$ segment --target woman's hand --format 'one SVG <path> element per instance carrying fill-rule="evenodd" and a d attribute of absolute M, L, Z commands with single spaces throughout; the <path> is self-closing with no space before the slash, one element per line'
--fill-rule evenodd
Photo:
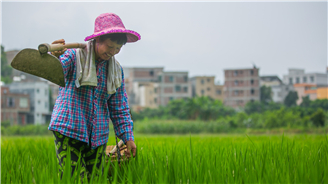
<path fill-rule="evenodd" d="M 136 152 L 137 148 L 134 142 L 135 141 L 127 141 L 126 144 L 127 147 L 127 151 L 125 151 L 125 154 L 128 158 L 131 157 L 130 152 L 132 152 L 134 158 L 136 156 Z"/>
<path fill-rule="evenodd" d="M 59 58 L 59 56 L 63 54 L 67 49 L 66 47 L 65 49 L 64 49 L 61 51 L 55 51 L 51 52 L 51 54 L 58 58 Z M 57 40 L 51 43 L 54 44 L 61 44 L 65 45 L 65 40 L 64 39 L 61 39 Z"/>

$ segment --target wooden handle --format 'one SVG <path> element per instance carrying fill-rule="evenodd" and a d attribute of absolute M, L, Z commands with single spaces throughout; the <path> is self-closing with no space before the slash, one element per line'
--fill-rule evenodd
<path fill-rule="evenodd" d="M 115 146 L 110 152 L 110 154 L 112 154 L 116 153 L 117 149 L 118 149 L 116 145 Z M 118 146 L 119 148 L 123 146 L 123 144 L 124 144 L 122 140 L 121 139 L 118 143 Z"/>
<path fill-rule="evenodd" d="M 43 43 L 45 44 L 40 44 L 38 47 L 39 52 L 42 54 L 44 54 L 48 52 L 59 51 L 60 51 L 66 48 L 85 48 L 86 46 L 86 44 L 84 43 L 68 43 L 64 45 L 62 44 L 51 44 Z"/>

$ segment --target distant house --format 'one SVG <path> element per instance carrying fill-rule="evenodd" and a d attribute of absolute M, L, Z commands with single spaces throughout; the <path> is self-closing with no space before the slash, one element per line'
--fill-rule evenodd
<path fill-rule="evenodd" d="M 221 100 L 222 101 L 224 100 L 223 85 L 215 85 L 215 77 L 213 76 L 197 76 L 190 78 L 191 88 L 192 93 L 192 97 L 199 96 L 207 96 L 212 98 L 213 99 Z"/>
<path fill-rule="evenodd" d="M 327 87 L 328 83 L 328 73 L 305 73 L 305 70 L 303 69 L 289 69 L 289 70 L 288 74 L 283 76 L 283 82 L 286 84 L 294 85 L 295 84 L 303 84 L 301 83 L 309 84 L 313 84 L 317 86 L 318 87 Z"/>
<path fill-rule="evenodd" d="M 246 104 L 247 102 L 252 101 L 259 101 L 260 99 L 260 88 L 259 81 L 260 83 L 259 73 L 259 69 L 255 67 L 251 68 L 239 69 L 228 69 L 224 70 L 225 80 L 224 89 L 225 87 L 225 92 L 224 103 L 228 106 L 237 109 L 243 108 Z"/>
<path fill-rule="evenodd" d="M 11 93 L 23 93 L 28 94 L 30 99 L 29 103 L 30 111 L 28 114 L 28 122 L 30 122 L 36 124 L 44 124 L 50 121 L 51 116 L 51 112 L 49 108 L 49 90 L 50 88 L 48 82 L 44 81 L 45 82 L 14 82 L 9 85 L 8 86 Z"/>
<path fill-rule="evenodd" d="M 294 87 L 293 85 L 285 84 L 282 81 L 278 76 L 261 76 L 260 79 L 260 86 L 264 86 L 271 87 L 272 93 L 272 99 L 274 102 L 283 103 L 285 98 L 290 91 L 294 91 Z"/>
<path fill-rule="evenodd" d="M 317 86 L 314 84 L 309 84 L 303 83 L 301 84 L 294 84 L 294 88 L 298 95 L 297 105 L 299 105 L 301 104 L 303 100 L 302 97 L 304 97 L 308 96 L 310 100 L 314 100 L 317 99 Z"/>
<path fill-rule="evenodd" d="M 159 75 L 158 95 L 159 97 L 158 103 L 162 106 L 166 106 L 169 102 L 169 101 L 177 99 L 184 99 L 191 98 L 191 93 L 189 80 L 188 76 L 188 72 L 160 72 Z"/>
<path fill-rule="evenodd" d="M 8 86 L 2 86 L 1 89 L 1 121 L 6 121 L 6 120 L 10 121 L 11 125 L 24 125 L 30 123 L 28 119 L 28 115 L 30 111 L 30 102 L 29 98 L 30 96 L 26 93 L 11 93 Z"/>

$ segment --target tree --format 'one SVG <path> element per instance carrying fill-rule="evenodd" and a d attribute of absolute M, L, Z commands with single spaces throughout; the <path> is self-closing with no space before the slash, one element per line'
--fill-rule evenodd
<path fill-rule="evenodd" d="M 271 102 L 272 102 L 272 91 L 271 87 L 268 87 L 264 85 L 262 87 L 261 85 L 260 92 L 260 101 L 265 104 L 267 104 Z"/>
<path fill-rule="evenodd" d="M 304 96 L 306 97 L 302 97 L 302 103 L 299 105 L 302 107 L 310 107 L 311 101 L 309 97 L 310 96 Z"/>
<path fill-rule="evenodd" d="M 12 72 L 12 67 L 8 65 L 7 60 L 6 54 L 4 50 L 4 48 L 1 44 L 1 81 L 7 84 L 12 82 L 11 76 Z"/>
<path fill-rule="evenodd" d="M 298 99 L 298 95 L 296 91 L 290 91 L 287 95 L 284 100 L 284 104 L 288 107 L 296 106 L 297 105 L 296 103 Z"/>
<path fill-rule="evenodd" d="M 325 124 L 325 114 L 323 110 L 324 109 L 319 108 L 316 112 L 311 115 L 311 120 L 315 126 L 319 127 L 319 126 L 323 127 Z"/>

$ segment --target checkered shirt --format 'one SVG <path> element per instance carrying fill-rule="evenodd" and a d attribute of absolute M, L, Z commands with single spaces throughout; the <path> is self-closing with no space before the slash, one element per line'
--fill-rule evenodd
<path fill-rule="evenodd" d="M 59 58 L 62 65 L 64 73 L 66 87 L 59 87 L 59 92 L 53 111 L 50 124 L 48 128 L 49 130 L 56 131 L 64 135 L 87 143 L 91 142 L 91 148 L 94 149 L 99 146 L 107 143 L 109 131 L 110 122 L 112 122 L 116 136 L 124 141 L 124 143 L 130 140 L 134 140 L 133 130 L 132 132 L 133 124 L 129 111 L 128 99 L 125 88 L 123 70 L 121 67 L 122 75 L 122 83 L 115 93 L 111 95 L 107 93 L 107 79 L 108 61 L 96 62 L 97 79 L 98 83 L 96 87 L 92 86 L 82 86 L 78 88 L 75 86 L 76 74 L 76 49 L 69 49 Z"/>

